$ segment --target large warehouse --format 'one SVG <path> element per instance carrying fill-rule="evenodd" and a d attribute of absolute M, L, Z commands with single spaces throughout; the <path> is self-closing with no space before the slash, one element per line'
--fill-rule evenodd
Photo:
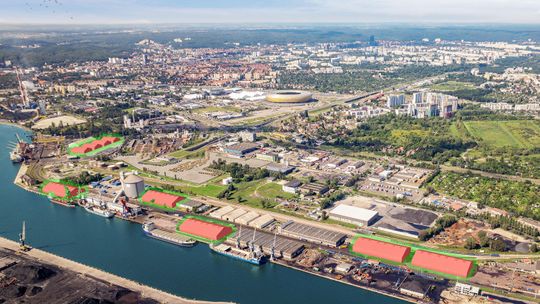
<path fill-rule="evenodd" d="M 177 203 L 185 199 L 185 197 L 175 195 L 161 192 L 153 190 L 149 190 L 142 196 L 141 200 L 146 203 L 152 203 L 163 207 L 172 208 L 176 207 Z"/>
<path fill-rule="evenodd" d="M 426 251 L 422 250 L 417 250 L 414 255 L 412 261 L 412 265 L 416 267 L 424 268 L 424 269 L 438 272 L 455 276 L 466 278 L 473 266 L 473 262 L 468 260 L 453 257 L 441 254 Z"/>
<path fill-rule="evenodd" d="M 309 225 L 299 223 L 292 221 L 288 221 L 280 226 L 278 230 L 281 234 L 298 239 L 320 244 L 328 246 L 337 247 L 344 243 L 348 235 L 342 233 L 324 229 Z"/>
<path fill-rule="evenodd" d="M 204 238 L 215 241 L 223 238 L 232 233 L 232 228 L 230 227 L 204 221 L 192 218 L 188 218 L 179 226 L 179 230 L 184 233 Z"/>
<path fill-rule="evenodd" d="M 355 242 L 352 248 L 352 251 L 363 255 L 401 263 L 403 263 L 405 259 L 409 254 L 411 250 L 410 247 L 398 245 L 386 242 L 375 240 L 369 238 L 359 237 Z"/>
<path fill-rule="evenodd" d="M 360 226 L 368 226 L 372 224 L 377 220 L 378 212 L 371 210 L 343 204 L 340 204 L 329 212 L 329 218 L 340 221 L 353 224 Z"/>
<path fill-rule="evenodd" d="M 312 100 L 312 94 L 308 92 L 302 91 L 276 91 L 271 93 L 266 96 L 266 101 L 274 103 L 303 103 L 308 102 Z"/>

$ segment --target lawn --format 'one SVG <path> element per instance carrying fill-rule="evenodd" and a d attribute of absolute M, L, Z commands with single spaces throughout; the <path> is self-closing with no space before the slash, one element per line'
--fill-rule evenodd
<path fill-rule="evenodd" d="M 203 186 L 181 187 L 181 188 L 189 191 L 196 195 L 206 196 L 211 197 L 217 197 L 219 193 L 220 193 L 227 188 L 226 187 L 221 185 L 209 184 Z"/>
<path fill-rule="evenodd" d="M 264 199 L 268 199 L 274 205 L 278 204 L 274 201 L 279 198 L 285 199 L 289 199 L 294 197 L 295 195 L 282 191 L 282 185 L 272 182 L 267 182 L 264 180 L 260 180 L 256 181 L 246 182 L 234 185 L 239 189 L 232 194 L 232 199 L 235 200 L 241 199 L 241 203 L 255 207 L 263 207 L 262 203 Z"/>
<path fill-rule="evenodd" d="M 532 120 L 517 120 L 513 121 L 470 121 L 464 122 L 468 133 L 485 145 L 496 148 L 500 147 L 533 148 L 540 147 L 540 125 L 536 122 Z"/>

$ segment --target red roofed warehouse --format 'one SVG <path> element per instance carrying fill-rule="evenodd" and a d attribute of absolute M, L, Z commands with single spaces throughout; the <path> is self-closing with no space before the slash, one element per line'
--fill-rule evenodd
<path fill-rule="evenodd" d="M 90 152 L 92 149 L 89 147 L 85 145 L 82 146 L 73 148 L 72 151 L 74 153 L 78 153 L 82 154 Z"/>
<path fill-rule="evenodd" d="M 186 198 L 184 198 L 184 197 L 166 193 L 163 193 L 158 191 L 152 190 L 148 190 L 142 197 L 142 201 L 145 202 L 157 204 L 157 205 L 165 207 L 172 208 L 176 207 L 176 204 Z"/>
<path fill-rule="evenodd" d="M 212 240 L 217 240 L 221 239 L 225 237 L 232 232 L 232 227 L 224 226 L 200 220 L 189 218 L 182 223 L 179 228 L 180 231 L 186 233 Z"/>
<path fill-rule="evenodd" d="M 473 262 L 468 260 L 453 257 L 421 250 L 417 250 L 412 260 L 412 265 L 418 267 L 451 275 L 462 277 L 467 277 L 473 265 Z"/>
<path fill-rule="evenodd" d="M 50 195 L 48 194 L 53 194 L 58 197 L 64 198 L 64 197 L 68 196 L 72 197 L 77 195 L 78 193 L 78 188 L 73 186 L 65 185 L 58 183 L 54 182 L 50 182 L 44 186 L 42 190 L 44 194 Z"/>
<path fill-rule="evenodd" d="M 391 243 L 379 241 L 367 238 L 359 237 L 355 242 L 352 248 L 353 252 L 365 255 L 383 259 L 396 262 L 402 263 L 409 254 L 411 250 L 409 247 L 405 246 L 396 245 Z"/>

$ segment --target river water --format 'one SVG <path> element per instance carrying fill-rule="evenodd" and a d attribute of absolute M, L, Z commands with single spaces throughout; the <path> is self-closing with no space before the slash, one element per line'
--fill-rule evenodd
<path fill-rule="evenodd" d="M 67 208 L 50 203 L 47 198 L 24 190 L 12 184 L 20 165 L 12 164 L 9 159 L 9 149 L 5 148 L 0 151 L 0 236 L 17 241 L 22 221 L 26 221 L 28 243 L 32 246 L 69 259 L 110 272 L 183 297 L 205 300 L 228 301 L 245 304 L 308 303 L 312 304 L 345 303 L 406 303 L 399 300 L 269 263 L 259 267 L 212 253 L 205 244 L 199 244 L 192 248 L 182 248 L 143 236 L 140 225 L 117 219 L 106 219 L 88 213 L 81 208 Z M 5 147 L 16 140 L 15 133 L 25 138 L 28 134 L 20 128 L 7 125 L 0 125 L 0 147 Z"/>

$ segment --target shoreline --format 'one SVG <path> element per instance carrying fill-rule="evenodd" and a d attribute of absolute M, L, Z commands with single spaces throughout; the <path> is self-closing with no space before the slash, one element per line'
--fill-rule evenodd
<path fill-rule="evenodd" d="M 87 265 L 67 259 L 39 249 L 32 249 L 27 252 L 20 252 L 18 243 L 0 236 L 0 247 L 6 249 L 10 250 L 18 254 L 39 262 L 45 264 L 51 264 L 62 269 L 66 269 L 91 278 L 103 281 L 138 292 L 143 296 L 164 303 L 193 304 L 231 304 L 231 302 L 214 302 L 183 298 L 161 290 L 121 277 Z"/>
<path fill-rule="evenodd" d="M 34 132 L 33 130 L 23 125 L 22 125 L 12 122 L 4 120 L 0 120 L 0 125 L 6 125 L 11 126 L 18 127 L 28 132 Z"/>
<path fill-rule="evenodd" d="M 411 298 L 403 297 L 397 294 L 390 294 L 383 291 L 365 286 L 356 285 L 327 276 L 311 272 L 307 270 L 295 267 L 279 261 L 271 261 L 276 265 L 305 273 L 310 275 L 314 275 L 321 278 L 344 284 L 370 292 L 374 292 L 383 296 L 390 297 L 410 303 L 417 303 L 417 301 L 413 301 Z M 29 188 L 20 182 L 20 177 L 25 174 L 27 167 L 23 162 L 20 167 L 14 180 L 14 184 L 26 191 L 32 192 L 38 195 L 39 193 Z M 171 303 L 188 304 L 205 304 L 209 303 L 220 304 L 231 303 L 229 302 L 212 302 L 193 300 L 186 299 L 176 296 L 175 297 L 187 302 L 173 302 Z M 146 286 L 134 281 L 116 276 L 121 279 L 132 282 L 141 286 Z M 159 291 L 171 296 L 175 296 L 151 287 L 147 287 Z M 140 291 L 144 295 L 145 295 L 143 291 L 136 288 L 132 288 L 136 291 Z M 2 245 L 2 239 L 0 236 L 0 248 Z M 95 268 L 81 264 L 82 265 L 94 269 Z M 80 264 L 80 263 L 72 261 L 73 263 Z M 121 284 L 116 283 L 114 284 L 122 286 Z M 77 272 L 79 271 L 72 269 L 70 269 Z M 113 273 L 109 275 L 115 276 Z M 170 302 L 162 302 L 166 304 Z M 32 248 L 31 252 L 35 250 Z"/>
<path fill-rule="evenodd" d="M 312 272 L 301 268 L 297 268 L 282 262 L 276 261 L 272 261 L 274 264 L 294 270 L 303 272 L 307 274 L 314 275 L 318 277 L 330 280 L 339 283 L 348 285 L 352 287 L 359 288 L 367 291 L 376 293 L 387 297 L 391 297 L 400 300 L 410 303 L 417 303 L 420 301 L 414 301 L 410 298 L 400 296 L 397 294 L 390 294 L 380 290 L 366 286 L 362 286 L 353 284 L 352 283 L 336 279 L 329 276 L 325 276 L 321 274 Z"/>

